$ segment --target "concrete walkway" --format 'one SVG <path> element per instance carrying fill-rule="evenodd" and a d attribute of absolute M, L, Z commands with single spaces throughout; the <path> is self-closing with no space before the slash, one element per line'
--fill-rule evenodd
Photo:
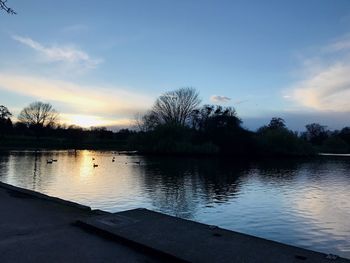
<path fill-rule="evenodd" d="M 285 262 L 350 263 L 350 260 L 328 256 L 324 254 L 287 245 L 206 225 L 173 217 L 143 209 L 138 209 L 112 214 L 100 211 L 92 211 L 87 207 L 19 188 L 0 183 L 0 263 L 13 262 L 166 262 L 173 261 L 196 262 Z"/>
<path fill-rule="evenodd" d="M 331 259 L 332 256 L 272 241 L 203 224 L 170 216 L 144 209 L 136 209 L 108 215 L 99 216 L 82 220 L 82 225 L 103 235 L 112 236 L 118 239 L 140 247 L 140 245 L 153 250 L 187 262 L 204 262 L 208 263 L 215 262 L 262 262 L 266 263 L 273 262 L 281 262 L 285 263 L 296 262 L 315 262 L 319 263 L 342 262 L 350 262 L 349 260 L 338 258 Z"/>
<path fill-rule="evenodd" d="M 89 209 L 81 209 L 85 207 L 79 207 L 70 206 L 69 203 L 61 204 L 55 201 L 50 201 L 13 190 L 12 190 L 0 183 L 0 263 L 41 262 L 153 262 L 157 262 L 158 260 L 148 255 L 126 246 L 87 232 L 73 225 L 78 218 L 83 219 L 94 215 Z"/>

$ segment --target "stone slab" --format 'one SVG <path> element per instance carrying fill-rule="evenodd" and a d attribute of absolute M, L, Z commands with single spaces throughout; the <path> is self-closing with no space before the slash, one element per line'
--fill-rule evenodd
<path fill-rule="evenodd" d="M 268 240 L 199 223 L 170 216 L 144 209 L 136 209 L 103 216 L 98 216 L 78 221 L 80 226 L 89 229 L 101 234 L 121 240 L 135 246 L 144 248 L 167 256 L 172 259 L 188 262 L 285 262 L 304 262 L 331 263 L 350 262 L 350 260 L 337 257 L 335 260 L 332 256 Z"/>
<path fill-rule="evenodd" d="M 123 262 L 127 263 L 132 262 L 138 263 L 143 262 L 162 262 L 159 259 L 123 244 L 112 241 L 97 235 L 92 234 L 73 225 L 78 218 L 87 218 L 99 214 L 103 214 L 99 211 L 92 211 L 87 207 L 78 205 L 74 203 L 50 197 L 27 190 L 3 184 L 0 184 L 0 263 L 51 263 L 72 262 L 76 263 Z"/>

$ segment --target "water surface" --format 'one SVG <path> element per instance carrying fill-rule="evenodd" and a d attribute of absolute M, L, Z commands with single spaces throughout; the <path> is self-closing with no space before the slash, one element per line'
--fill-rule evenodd
<path fill-rule="evenodd" d="M 331 253 L 350 258 L 350 157 L 322 157 L 312 160 L 268 160 L 249 162 L 232 159 L 198 158 L 168 158 L 119 155 L 112 152 L 82 151 L 75 152 L 65 151 L 24 152 L 12 151 L 0 155 L 0 181 L 80 203 L 96 208 L 113 212 L 142 207 L 176 216 L 222 227 L 229 229 L 326 253 Z M 47 164 L 48 159 L 57 159 L 57 163 Z M 98 164 L 94 169 L 93 163 Z"/>

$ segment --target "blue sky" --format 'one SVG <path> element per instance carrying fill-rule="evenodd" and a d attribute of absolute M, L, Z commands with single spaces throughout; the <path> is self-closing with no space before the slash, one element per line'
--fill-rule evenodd
<path fill-rule="evenodd" d="M 245 126 L 253 130 L 275 116 L 283 116 L 291 129 L 301 129 L 307 123 L 318 122 L 335 129 L 350 124 L 349 115 L 350 105 L 350 2 L 346 0 L 324 1 L 214 1 L 165 0 L 161 1 L 83 1 L 9 0 L 8 5 L 17 11 L 18 15 L 10 16 L 4 13 L 0 13 L 0 104 L 4 104 L 16 115 L 25 106 L 36 99 L 51 102 L 60 113 L 62 121 L 84 126 L 97 125 L 126 126 L 132 124 L 135 115 L 149 109 L 156 97 L 164 92 L 186 86 L 196 87 L 200 92 L 203 102 L 235 107 Z"/>

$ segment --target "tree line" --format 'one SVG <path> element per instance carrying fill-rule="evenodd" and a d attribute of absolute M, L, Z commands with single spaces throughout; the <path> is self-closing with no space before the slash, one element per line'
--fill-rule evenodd
<path fill-rule="evenodd" d="M 345 127 L 341 130 L 329 131 L 326 126 L 316 123 L 307 124 L 304 132 L 296 132 L 289 129 L 282 118 L 275 117 L 267 124 L 261 127 L 256 131 L 250 131 L 242 126 L 242 121 L 233 107 L 226 107 L 215 105 L 202 105 L 199 93 L 193 88 L 182 88 L 162 94 L 157 98 L 150 110 L 138 118 L 136 129 L 123 129 L 117 132 L 108 131 L 106 127 L 93 127 L 85 129 L 75 125 L 68 125 L 60 124 L 58 113 L 50 103 L 33 102 L 22 110 L 17 117 L 18 121 L 13 123 L 11 119 L 13 116 L 8 108 L 0 105 L 0 145 L 7 147 L 24 147 L 81 148 L 104 148 L 130 150 L 137 150 L 144 153 L 159 154 L 218 154 L 244 156 L 303 156 L 312 155 L 318 152 L 347 153 L 350 151 L 350 127 Z"/>
<path fill-rule="evenodd" d="M 85 149 L 114 148 L 118 148 L 125 149 L 126 145 L 127 139 L 134 131 L 126 129 L 122 129 L 116 133 L 109 130 L 105 127 L 92 127 L 85 129 L 76 125 L 68 125 L 60 123 L 59 118 L 59 113 L 55 110 L 51 104 L 38 101 L 30 104 L 27 107 L 23 108 L 17 117 L 17 121 L 13 123 L 12 119 L 13 115 L 7 107 L 3 105 L 0 106 L 0 147 L 10 148 L 14 147 L 25 148 L 62 148 Z"/>
<path fill-rule="evenodd" d="M 346 153 L 350 151 L 350 128 L 346 127 L 339 131 L 329 131 L 326 126 L 315 123 L 306 125 L 304 132 L 296 132 L 289 129 L 282 118 L 274 117 L 271 121 L 254 132 L 242 127 L 242 121 L 233 107 L 224 107 L 216 105 L 202 105 L 198 91 L 192 88 L 182 88 L 177 90 L 165 93 L 157 98 L 152 108 L 139 119 L 139 132 L 131 138 L 133 147 L 143 152 L 165 154 L 163 153 L 175 154 L 193 153 L 198 154 L 220 154 L 244 156 L 300 156 L 313 155 L 318 152 Z"/>

